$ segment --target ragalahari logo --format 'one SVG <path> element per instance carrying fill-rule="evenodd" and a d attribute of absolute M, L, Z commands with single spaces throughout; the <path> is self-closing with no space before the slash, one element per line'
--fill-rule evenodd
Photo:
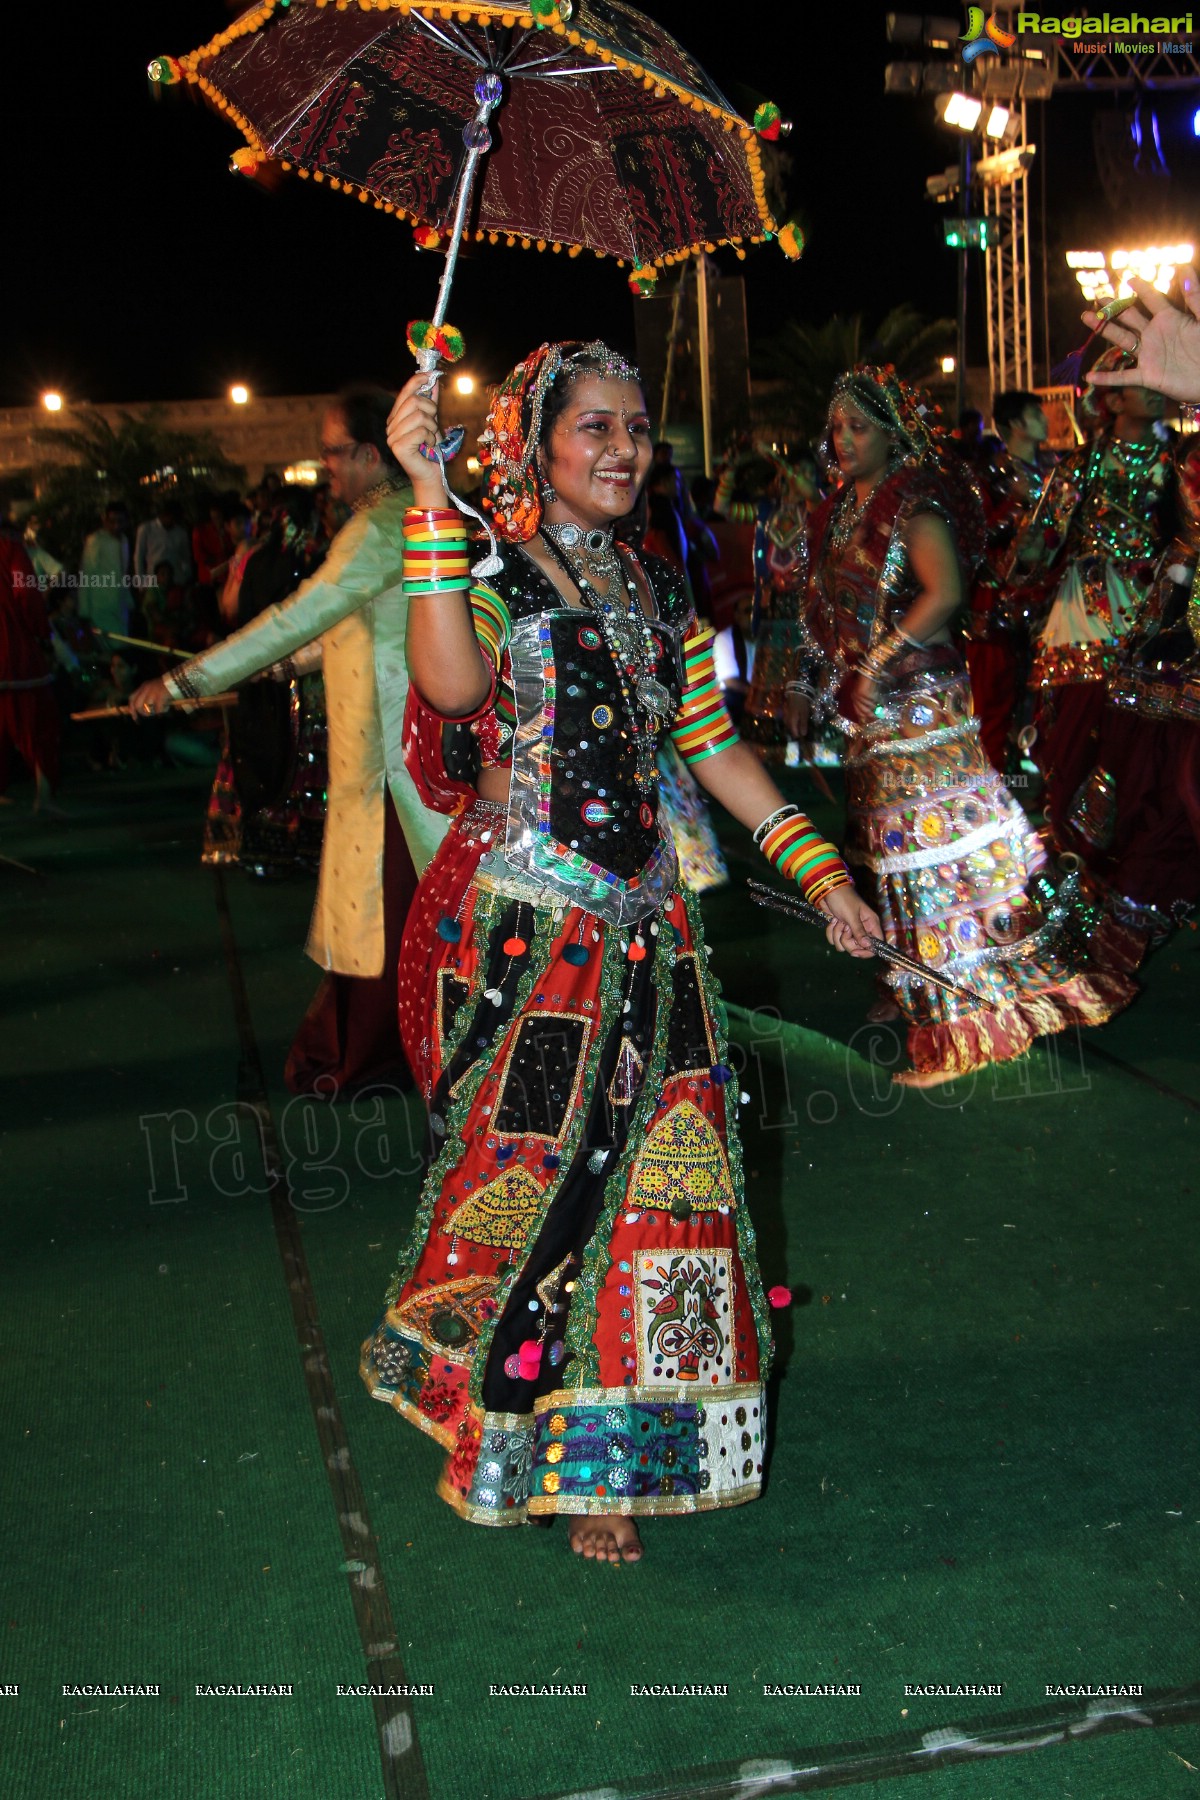
<path fill-rule="evenodd" d="M 994 16 L 985 18 L 984 9 L 976 4 L 967 7 L 967 28 L 960 39 L 962 46 L 961 57 L 964 64 L 971 65 L 980 57 L 986 55 L 999 55 L 1001 51 L 1011 49 L 1016 41 L 1015 35 L 999 26 Z"/>

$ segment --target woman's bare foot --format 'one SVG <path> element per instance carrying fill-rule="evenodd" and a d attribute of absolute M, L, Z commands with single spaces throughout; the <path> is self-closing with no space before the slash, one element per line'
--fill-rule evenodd
<path fill-rule="evenodd" d="M 900 1016 L 900 1009 L 895 1002 L 885 999 L 879 999 L 868 1010 L 866 1016 L 867 1021 L 871 1023 L 891 1023 Z"/>
<path fill-rule="evenodd" d="M 633 1519 L 625 1515 L 590 1514 L 573 1516 L 569 1529 L 570 1547 L 576 1554 L 588 1559 L 616 1564 L 637 1562 L 642 1558 L 643 1551 L 637 1526 Z"/>
<path fill-rule="evenodd" d="M 35 816 L 54 819 L 66 819 L 71 815 L 58 804 L 54 796 L 54 790 L 48 778 L 39 766 L 35 773 L 35 797 L 33 811 Z"/>
<path fill-rule="evenodd" d="M 933 1070 L 929 1071 L 903 1070 L 892 1075 L 893 1084 L 914 1088 L 928 1088 L 951 1082 L 960 1078 L 962 1072 L 950 1070 Z"/>

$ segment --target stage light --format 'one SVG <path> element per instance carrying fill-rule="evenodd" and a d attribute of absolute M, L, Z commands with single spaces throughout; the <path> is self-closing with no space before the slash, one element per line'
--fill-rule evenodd
<path fill-rule="evenodd" d="M 1124 298 L 1132 295 L 1131 279 L 1143 280 L 1162 293 L 1168 292 L 1179 268 L 1192 262 L 1195 245 L 1185 243 L 1139 248 L 1118 247 L 1106 255 L 1097 251 L 1071 251 L 1066 254 L 1067 265 L 1075 275 L 1083 296 L 1090 306 L 1101 305 L 1114 298 Z"/>
<path fill-rule="evenodd" d="M 229 400 L 235 405 L 246 405 L 251 397 L 248 388 L 241 384 L 233 384 L 229 390 Z"/>
<path fill-rule="evenodd" d="M 1011 116 L 1009 108 L 1000 104 L 992 104 L 985 126 L 985 135 L 990 138 L 997 139 L 1003 138 L 1008 129 Z"/>
<path fill-rule="evenodd" d="M 455 379 L 455 388 L 460 395 L 467 395 L 473 393 L 476 385 L 474 378 L 467 374 L 459 374 Z"/>
<path fill-rule="evenodd" d="M 951 355 L 941 357 L 941 370 L 944 375 L 951 375 L 955 373 L 957 365 L 956 358 Z"/>
<path fill-rule="evenodd" d="M 946 125 L 967 132 L 973 131 L 977 126 L 982 110 L 982 99 L 955 90 L 938 104 L 939 116 Z"/>
<path fill-rule="evenodd" d="M 58 412 L 62 410 L 64 402 L 61 394 L 54 391 L 47 391 L 41 396 L 42 404 L 47 411 Z"/>

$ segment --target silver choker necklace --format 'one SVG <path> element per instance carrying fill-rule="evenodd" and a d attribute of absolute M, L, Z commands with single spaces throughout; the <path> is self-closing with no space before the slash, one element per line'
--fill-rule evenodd
<path fill-rule="evenodd" d="M 589 554 L 594 557 L 611 552 L 614 538 L 615 526 L 586 529 L 574 523 L 552 523 L 544 521 L 540 529 L 564 551 Z"/>
<path fill-rule="evenodd" d="M 613 527 L 588 530 L 574 524 L 543 524 L 540 531 L 554 558 L 575 582 L 585 606 L 592 612 L 612 655 L 630 704 L 648 721 L 652 731 L 638 733 L 639 784 L 649 786 L 653 777 L 654 731 L 667 725 L 674 710 L 670 691 L 653 673 L 650 635 L 636 587 L 615 548 Z M 606 584 L 603 593 L 596 584 L 599 580 Z"/>
<path fill-rule="evenodd" d="M 549 546 L 577 582 L 585 596 L 599 598 L 604 595 L 618 605 L 626 587 L 626 575 L 614 543 L 614 526 L 586 529 L 574 522 L 550 523 L 543 521 L 541 531 Z"/>

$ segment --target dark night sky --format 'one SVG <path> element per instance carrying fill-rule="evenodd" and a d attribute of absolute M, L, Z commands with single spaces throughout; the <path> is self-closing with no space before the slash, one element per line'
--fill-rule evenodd
<path fill-rule="evenodd" d="M 431 306 L 439 263 L 414 251 L 408 226 L 292 178 L 271 196 L 227 172 L 228 154 L 242 141 L 232 127 L 177 90 L 152 101 L 143 71 L 152 54 L 190 50 L 229 21 L 221 0 L 127 0 L 120 8 L 21 9 L 7 26 L 10 76 L 5 117 L 10 268 L 0 404 L 27 405 L 47 385 L 98 403 L 220 395 L 235 377 L 264 393 L 328 391 L 354 375 L 396 383 L 407 374 L 404 323 Z M 744 111 L 767 94 L 794 120 L 790 193 L 810 229 L 810 248 L 797 266 L 768 244 L 744 262 L 752 343 L 793 314 L 818 322 L 836 310 L 876 317 L 902 299 L 934 314 L 954 311 L 954 257 L 941 246 L 941 218 L 924 200 L 924 179 L 954 158 L 954 142 L 932 122 L 930 103 L 884 97 L 884 5 L 712 4 L 710 0 L 651 0 L 648 9 L 682 40 Z M 632 346 L 633 305 L 616 265 L 497 248 L 479 253 L 461 266 L 452 316 L 467 335 L 472 364 L 493 374 L 545 337 L 598 333 Z M 1092 150 L 1093 102 L 1064 96 L 1037 130 L 1045 156 L 1052 253 L 1072 230 L 1105 220 Z M 1174 143 L 1180 165 L 1200 165 L 1185 97 L 1175 96 L 1170 111 L 1187 116 L 1189 136 Z"/>

